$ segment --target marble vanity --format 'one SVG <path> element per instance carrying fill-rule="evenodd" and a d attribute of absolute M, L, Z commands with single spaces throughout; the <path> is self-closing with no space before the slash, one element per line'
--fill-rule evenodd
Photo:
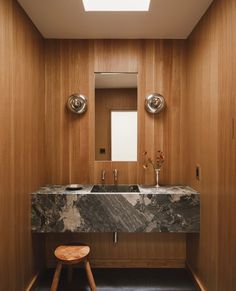
<path fill-rule="evenodd" d="M 38 233 L 88 232 L 179 232 L 186 233 L 199 232 L 200 226 L 200 194 L 193 189 L 187 186 L 168 186 L 156 188 L 138 185 L 140 193 L 91 193 L 92 185 L 83 185 L 83 190 L 73 191 L 67 191 L 63 185 L 48 185 L 31 194 L 31 199 L 32 231 Z"/>

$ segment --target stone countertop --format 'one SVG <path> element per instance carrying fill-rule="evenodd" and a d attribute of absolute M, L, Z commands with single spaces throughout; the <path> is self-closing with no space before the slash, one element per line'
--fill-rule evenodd
<path fill-rule="evenodd" d="M 174 195 L 172 194 L 181 195 L 193 195 L 200 194 L 189 186 L 176 185 L 170 186 L 164 186 L 156 187 L 150 186 L 138 185 L 139 187 L 140 192 L 118 192 L 108 193 L 100 192 L 102 193 L 95 192 L 97 193 L 91 193 L 91 192 L 93 185 L 80 185 L 84 188 L 80 190 L 66 190 L 66 185 L 47 185 L 32 193 L 33 194 L 97 194 L 130 194 L 165 194 Z"/>
<path fill-rule="evenodd" d="M 193 232 L 199 232 L 200 226 L 200 194 L 193 189 L 187 186 L 163 186 L 158 188 L 145 186 L 139 186 L 140 192 L 126 193 L 91 193 L 92 185 L 83 185 L 83 190 L 71 191 L 65 190 L 66 185 L 48 185 L 31 194 L 31 227 L 33 232 L 41 233 L 88 232 L 112 232 L 116 231 L 123 232 L 180 232 L 184 233 Z"/>

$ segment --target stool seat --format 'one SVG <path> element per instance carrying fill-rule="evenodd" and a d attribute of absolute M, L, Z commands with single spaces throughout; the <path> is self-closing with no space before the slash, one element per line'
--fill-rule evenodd
<path fill-rule="evenodd" d="M 63 261 L 63 263 L 77 263 L 84 259 L 86 257 L 87 257 L 90 252 L 90 250 L 89 246 L 60 246 L 58 247 L 57 247 L 54 253 L 57 259 Z"/>
<path fill-rule="evenodd" d="M 90 250 L 89 246 L 77 245 L 61 245 L 63 246 L 58 246 L 54 252 L 54 254 L 58 261 L 54 275 L 53 280 L 50 291 L 56 291 L 58 286 L 62 265 L 68 265 L 69 269 L 68 277 L 71 281 L 72 275 L 72 265 L 82 262 L 84 263 L 84 265 L 91 290 L 96 291 L 96 285 L 93 276 L 88 258 L 89 252 L 90 254 Z"/>

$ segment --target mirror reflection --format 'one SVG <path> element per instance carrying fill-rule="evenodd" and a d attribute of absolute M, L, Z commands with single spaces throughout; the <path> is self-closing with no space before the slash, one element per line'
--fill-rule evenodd
<path fill-rule="evenodd" d="M 137 161 L 137 74 L 133 73 L 96 73 L 95 76 L 95 160 L 99 161 L 103 160 L 108 161 Z"/>

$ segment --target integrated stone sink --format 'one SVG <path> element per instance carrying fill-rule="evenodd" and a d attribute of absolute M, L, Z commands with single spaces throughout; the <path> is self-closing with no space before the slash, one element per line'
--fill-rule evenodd
<path fill-rule="evenodd" d="M 91 191 L 91 193 L 131 193 L 133 192 L 140 193 L 140 191 L 138 185 L 94 185 Z"/>

